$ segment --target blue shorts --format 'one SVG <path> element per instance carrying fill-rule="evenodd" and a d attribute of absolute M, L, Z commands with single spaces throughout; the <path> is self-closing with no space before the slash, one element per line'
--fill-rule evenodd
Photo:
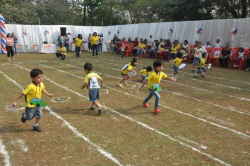
<path fill-rule="evenodd" d="M 199 65 L 200 58 L 196 57 L 194 57 L 194 65 Z"/>
<path fill-rule="evenodd" d="M 147 76 L 145 75 L 141 75 L 141 78 L 145 79 Z"/>
<path fill-rule="evenodd" d="M 90 89 L 89 92 L 89 98 L 90 102 L 98 101 L 96 100 L 99 99 L 99 88 L 93 88 L 95 89 Z"/>
<path fill-rule="evenodd" d="M 26 118 L 27 120 L 31 120 L 35 117 L 38 118 L 42 118 L 42 107 L 26 107 L 25 111 L 26 113 Z"/>
<path fill-rule="evenodd" d="M 121 72 L 122 76 L 126 76 L 128 75 Z"/>
<path fill-rule="evenodd" d="M 174 66 L 173 67 L 174 71 L 177 72 L 178 72 L 179 68 L 180 67 Z"/>
<path fill-rule="evenodd" d="M 197 74 L 201 73 L 201 71 L 202 69 L 205 73 L 206 72 L 206 68 L 204 67 L 200 68 L 199 66 L 198 69 Z"/>

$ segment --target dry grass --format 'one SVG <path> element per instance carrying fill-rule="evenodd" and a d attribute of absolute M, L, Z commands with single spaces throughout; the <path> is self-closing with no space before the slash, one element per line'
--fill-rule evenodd
<path fill-rule="evenodd" d="M 116 86 L 121 77 L 120 70 L 125 63 L 129 62 L 131 58 L 125 58 L 121 61 L 116 61 L 116 56 L 108 53 L 101 54 L 99 59 L 91 57 L 91 53 L 82 53 L 81 58 L 76 60 L 73 53 L 69 53 L 65 61 L 57 61 L 54 54 L 34 54 L 29 53 L 16 56 L 14 61 L 9 62 L 2 57 L 0 61 L 0 76 L 1 82 L 0 109 L 1 139 L 9 156 L 9 162 L 14 165 L 118 165 L 114 162 L 115 158 L 122 165 L 206 165 L 250 165 L 250 81 L 249 72 L 213 67 L 208 71 L 206 78 L 193 79 L 191 71 L 191 65 L 187 65 L 178 75 L 177 83 L 162 81 L 161 85 L 164 90 L 161 94 L 160 109 L 164 112 L 158 115 L 153 114 L 154 98 L 149 101 L 150 108 L 146 109 L 141 104 L 142 100 L 149 94 L 146 87 L 137 95 L 137 87 L 141 82 L 139 76 L 131 78 L 126 87 L 122 90 Z M 15 81 L 23 88 L 30 83 L 29 70 L 39 67 L 44 73 L 44 82 L 47 91 L 53 93 L 55 101 L 58 97 L 66 96 L 71 98 L 66 102 L 52 102 L 50 97 L 42 96 L 56 115 L 44 109 L 41 124 L 43 131 L 39 133 L 32 131 L 33 120 L 22 124 L 20 120 L 23 110 L 19 110 L 15 113 L 8 110 L 9 106 L 15 99 L 22 89 L 6 78 L 6 76 Z M 82 67 L 85 62 L 91 62 L 94 66 L 94 71 L 98 72 L 104 80 L 104 85 L 100 91 L 100 103 L 105 107 L 102 116 L 96 116 L 97 112 L 88 110 L 90 104 L 88 100 L 88 89 L 80 90 L 85 74 Z M 142 59 L 136 68 L 138 72 L 140 68 L 152 65 L 153 59 Z M 169 76 L 172 72 L 172 64 L 165 62 L 164 70 Z M 93 145 L 69 129 L 70 124 L 76 131 L 89 139 Z M 113 161 L 99 151 L 95 146 L 97 146 L 114 157 Z M 4 155 L 0 153 L 0 165 L 5 165 Z M 20 143 L 20 139 L 28 149 L 26 153 Z M 18 104 L 18 108 L 24 107 L 24 99 Z M 66 121 L 59 119 L 55 116 L 60 116 Z"/>

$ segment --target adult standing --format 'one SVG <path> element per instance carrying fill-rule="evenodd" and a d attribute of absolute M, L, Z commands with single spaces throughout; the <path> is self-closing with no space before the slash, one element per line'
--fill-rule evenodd
<path fill-rule="evenodd" d="M 95 51 L 96 53 L 96 57 L 99 57 L 98 51 L 98 47 L 97 42 L 98 42 L 100 38 L 98 37 L 96 32 L 94 32 L 91 38 L 92 53 L 92 57 L 94 58 L 95 56 Z"/>
<path fill-rule="evenodd" d="M 59 35 L 57 40 L 58 46 L 59 47 L 62 42 L 62 39 L 60 35 Z"/>
<path fill-rule="evenodd" d="M 100 35 L 99 44 L 99 52 L 102 53 L 103 52 L 102 47 L 103 39 L 104 41 L 103 34 Z"/>
<path fill-rule="evenodd" d="M 18 55 L 17 48 L 17 42 L 18 38 L 16 37 L 14 33 L 12 33 L 12 37 L 14 41 L 14 51 L 16 55 Z"/>
<path fill-rule="evenodd" d="M 12 38 L 10 33 L 7 34 L 6 42 L 7 56 L 9 61 L 12 60 L 14 60 L 14 50 L 13 52 L 14 48 L 14 43 L 13 38 Z M 10 58 L 11 56 L 11 60 Z"/>
<path fill-rule="evenodd" d="M 64 60 L 65 60 L 66 56 L 66 49 L 62 43 L 61 42 L 60 47 L 57 48 L 57 54 L 56 52 L 57 60 L 61 60 L 59 59 Z"/>
<path fill-rule="evenodd" d="M 66 48 L 68 54 L 69 51 L 69 40 L 70 40 L 68 36 L 68 35 L 67 33 L 65 37 L 64 35 L 64 45 Z M 61 45 L 60 44 L 60 46 L 61 46 Z"/>
<path fill-rule="evenodd" d="M 83 42 L 82 39 L 82 35 L 80 34 L 78 34 L 78 38 L 75 39 L 76 55 L 76 58 L 79 58 L 80 56 L 80 50 Z"/>
<path fill-rule="evenodd" d="M 220 56 L 219 61 L 219 62 L 221 65 L 221 67 L 226 68 L 228 67 L 228 62 L 230 59 L 231 50 L 229 46 L 230 46 L 229 42 L 227 42 L 225 47 L 222 48 L 221 58 Z"/>
<path fill-rule="evenodd" d="M 90 32 L 88 39 L 88 52 L 91 52 L 91 48 L 92 50 L 91 45 L 91 34 Z"/>

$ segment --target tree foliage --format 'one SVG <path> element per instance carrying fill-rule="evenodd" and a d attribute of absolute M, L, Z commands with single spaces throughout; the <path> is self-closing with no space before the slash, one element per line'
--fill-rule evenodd
<path fill-rule="evenodd" d="M 250 0 L 86 0 L 81 4 L 77 6 L 73 5 L 73 3 L 66 3 L 70 0 L 0 0 L 0 13 L 4 16 L 7 23 L 12 24 L 29 24 L 33 25 L 39 23 L 39 19 L 42 25 L 57 25 L 61 24 L 66 25 L 83 25 L 83 9 L 86 8 L 86 25 L 96 25 L 98 26 L 105 25 L 131 24 L 138 23 L 161 22 L 195 20 L 205 20 L 218 18 L 222 19 L 231 18 L 245 18 L 249 16 Z"/>

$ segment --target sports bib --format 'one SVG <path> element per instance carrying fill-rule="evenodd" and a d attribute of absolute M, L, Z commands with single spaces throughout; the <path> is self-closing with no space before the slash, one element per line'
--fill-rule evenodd
<path fill-rule="evenodd" d="M 91 77 L 90 80 L 89 84 L 90 88 L 91 89 L 95 89 L 100 88 L 100 85 L 99 85 L 97 77 Z"/>

